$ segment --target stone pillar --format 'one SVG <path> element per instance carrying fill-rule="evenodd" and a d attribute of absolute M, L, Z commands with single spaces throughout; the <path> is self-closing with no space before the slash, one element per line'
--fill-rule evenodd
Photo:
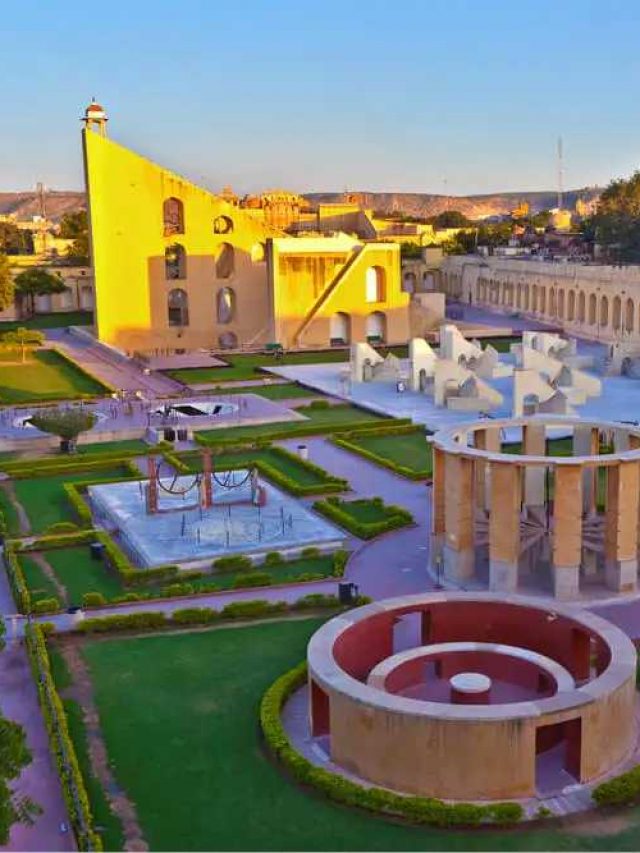
<path fill-rule="evenodd" d="M 444 496 L 445 520 L 445 535 L 443 554 L 445 576 L 455 581 L 463 581 L 473 576 L 475 565 L 474 538 L 474 520 L 475 512 L 473 496 L 474 484 L 473 478 L 474 470 L 473 459 L 447 453 L 445 459 L 445 469 L 446 487 Z"/>
<path fill-rule="evenodd" d="M 527 466 L 524 475 L 524 506 L 543 507 L 545 502 L 545 477 L 546 471 L 545 466 Z M 532 422 L 523 427 L 523 455 L 546 456 L 546 432 L 544 424 Z"/>
<path fill-rule="evenodd" d="M 489 530 L 489 586 L 492 591 L 512 592 L 518 588 L 518 563 L 520 548 L 521 474 L 522 469 L 514 463 L 508 462 L 503 463 L 491 462 L 491 508 Z"/>
<path fill-rule="evenodd" d="M 574 426 L 573 451 L 575 456 L 592 456 L 599 455 L 599 429 L 588 426 Z M 583 468 L 582 486 L 583 502 L 583 511 L 585 515 L 595 515 L 597 506 L 598 466 Z"/>
<path fill-rule="evenodd" d="M 628 592 L 636 589 L 637 581 L 638 512 L 640 481 L 640 462 L 630 461 L 607 467 L 607 497 L 605 519 L 605 566 L 607 586 L 615 591 Z"/>
<path fill-rule="evenodd" d="M 475 461 L 476 483 L 476 487 L 475 491 L 476 499 L 476 504 L 479 509 L 489 510 L 491 505 L 490 467 L 489 463 L 483 460 L 478 459 Z M 501 453 L 501 439 L 500 430 L 496 428 L 489 428 L 476 431 L 474 435 L 474 441 L 476 449 L 492 452 Z"/>
<path fill-rule="evenodd" d="M 432 445 L 432 489 L 431 514 L 430 561 L 431 568 L 436 570 L 442 558 L 445 530 L 445 455 L 443 451 Z"/>
<path fill-rule="evenodd" d="M 148 475 L 149 479 L 146 489 L 146 510 L 147 514 L 155 514 L 158 510 L 158 486 L 157 479 L 158 465 L 156 457 L 149 455 L 147 459 Z"/>
<path fill-rule="evenodd" d="M 552 568 L 554 592 L 555 598 L 564 599 L 577 597 L 579 593 L 579 578 L 582 548 L 582 467 L 578 465 L 563 465 L 559 464 L 554 467 L 554 502 Z"/>

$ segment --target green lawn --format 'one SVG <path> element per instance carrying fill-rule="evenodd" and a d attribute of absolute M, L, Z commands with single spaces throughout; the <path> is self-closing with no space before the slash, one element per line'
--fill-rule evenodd
<path fill-rule="evenodd" d="M 390 513 L 386 505 L 380 501 L 375 503 L 372 499 L 366 498 L 347 501 L 339 501 L 340 508 L 358 523 L 376 523 L 384 521 L 389 517 Z"/>
<path fill-rule="evenodd" d="M 317 427 L 319 434 L 328 433 L 345 425 L 358 424 L 366 424 L 375 422 L 390 424 L 394 421 L 349 404 L 339 404 L 325 409 L 304 406 L 295 409 L 309 420 L 281 422 L 237 427 L 228 427 L 212 430 L 199 431 L 197 435 L 210 443 L 238 441 L 236 442 L 251 441 L 261 438 L 268 438 L 275 433 L 286 433 L 294 438 L 296 434 L 305 433 L 310 425 Z"/>
<path fill-rule="evenodd" d="M 142 596 L 161 597 L 163 587 L 180 580 L 132 590 L 125 589 L 115 572 L 111 570 L 100 560 L 93 560 L 88 543 L 61 548 L 48 549 L 41 552 L 50 565 L 58 580 L 67 589 L 68 605 L 82 606 L 84 593 L 99 592 L 109 602 L 133 591 Z M 257 565 L 251 571 L 269 572 L 272 584 L 288 583 L 306 573 L 328 577 L 333 574 L 333 555 L 322 555 L 314 558 L 302 558 L 271 566 Z M 55 586 L 29 554 L 25 553 L 18 556 L 32 599 L 34 603 L 44 598 L 60 597 Z M 189 582 L 196 592 L 214 591 L 234 588 L 236 581 L 243 578 L 243 572 L 218 572 Z"/>
<path fill-rule="evenodd" d="M 0 511 L 6 524 L 8 537 L 16 537 L 20 535 L 20 526 L 18 516 L 13 505 L 4 489 L 0 488 Z"/>
<path fill-rule="evenodd" d="M 273 679 L 303 659 L 308 639 L 321 622 L 312 618 L 190 633 L 88 642 L 83 652 L 91 672 L 100 721 L 117 781 L 134 801 L 146 840 L 152 850 L 261 850 L 265 851 L 366 850 L 413 851 L 442 850 L 637 850 L 639 809 L 625 809 L 620 818 L 627 829 L 614 835 L 575 834 L 555 828 L 529 830 L 460 832 L 409 826 L 339 806 L 296 786 L 264 753 L 258 732 L 257 715 L 260 698 Z M 74 740 L 79 733 L 72 727 Z"/>
<path fill-rule="evenodd" d="M 16 321 L 4 321 L 0 322 L 0 334 L 4 332 L 16 329 L 20 327 L 24 327 L 32 329 L 41 329 L 60 328 L 75 325 L 92 325 L 93 321 L 93 313 L 89 311 L 75 311 L 73 312 L 62 312 L 39 314 L 27 319 L 23 319 Z"/>
<path fill-rule="evenodd" d="M 273 400 L 281 400 L 301 398 L 315 398 L 324 396 L 319 393 L 296 383 L 284 383 L 272 385 L 268 384 L 253 386 L 234 386 L 230 387 L 218 386 L 212 390 L 212 393 L 219 392 L 227 395 L 252 393 Z"/>
<path fill-rule="evenodd" d="M 128 479 L 132 476 L 124 466 L 116 464 L 103 469 L 76 473 L 66 473 L 57 475 L 14 480 L 15 494 L 30 518 L 33 533 L 42 533 L 52 524 L 63 521 L 77 521 L 63 488 L 64 483 L 76 483 L 114 478 Z"/>
<path fill-rule="evenodd" d="M 290 457 L 270 448 L 239 452 L 216 454 L 213 458 L 215 470 L 220 471 L 245 467 L 250 467 L 252 463 L 262 461 L 292 480 L 300 486 L 321 487 L 331 480 L 328 471 L 325 476 L 304 465 L 304 463 L 296 457 Z M 178 457 L 188 464 L 191 470 L 196 471 L 202 470 L 202 457 L 200 453 L 193 454 L 183 454 Z"/>
<path fill-rule="evenodd" d="M 431 475 L 432 465 L 432 458 L 431 445 L 427 442 L 424 430 L 418 428 L 415 432 L 408 433 L 368 436 L 364 433 L 349 437 L 349 442 L 356 445 L 364 450 L 418 473 L 426 472 L 426 476 Z"/>
<path fill-rule="evenodd" d="M 78 446 L 74 457 L 62 453 L 57 449 L 53 449 L 48 452 L 35 454 L 27 451 L 20 451 L 0 453 L 0 470 L 5 470 L 9 472 L 13 469 L 38 463 L 40 459 L 46 466 L 51 467 L 57 463 L 66 466 L 77 457 L 82 457 L 82 462 L 87 461 L 84 457 L 98 457 L 108 454 L 122 453 L 123 456 L 145 455 L 151 450 L 150 445 L 140 439 L 131 439 L 99 443 L 83 444 Z"/>
<path fill-rule="evenodd" d="M 0 402 L 13 404 L 60 399 L 69 399 L 106 394 L 108 389 L 103 385 L 54 351 L 45 349 L 34 352 L 27 362 L 10 365 L 0 364 Z"/>

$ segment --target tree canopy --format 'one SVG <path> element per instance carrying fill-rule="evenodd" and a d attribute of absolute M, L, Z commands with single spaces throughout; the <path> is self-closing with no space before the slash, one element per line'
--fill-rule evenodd
<path fill-rule="evenodd" d="M 73 240 L 72 245 L 68 248 L 66 253 L 68 258 L 77 262 L 88 263 L 89 257 L 88 219 L 86 209 L 65 214 L 61 220 L 59 233 L 60 237 Z"/>
<path fill-rule="evenodd" d="M 75 447 L 75 442 L 80 434 L 91 429 L 95 424 L 97 419 L 94 413 L 79 407 L 71 408 L 55 408 L 40 412 L 31 416 L 30 420 L 33 426 L 44 432 L 58 436 L 61 440 L 61 446 L 64 451 L 72 451 Z"/>
<path fill-rule="evenodd" d="M 67 288 L 62 279 L 58 274 L 52 273 L 45 269 L 40 267 L 33 267 L 18 274 L 15 278 L 15 292 L 21 297 L 25 298 L 29 304 L 30 312 L 34 314 L 35 308 L 35 296 L 60 293 L 66 290 Z"/>
<path fill-rule="evenodd" d="M 5 221 L 0 223 L 0 252 L 12 255 L 33 253 L 33 236 L 31 231 L 27 229 L 21 229 L 13 222 Z"/>
<path fill-rule="evenodd" d="M 14 301 L 15 291 L 15 287 L 10 267 L 9 261 L 6 255 L 0 253 L 0 311 L 11 307 Z"/>
<path fill-rule="evenodd" d="M 26 361 L 26 355 L 29 350 L 43 345 L 45 338 L 44 333 L 35 329 L 28 329 L 24 327 L 19 328 L 3 333 L 0 337 L 0 347 L 5 348 L 9 350 L 14 349 L 21 351 L 22 361 Z"/>
<path fill-rule="evenodd" d="M 593 218 L 591 224 L 595 231 L 596 240 L 613 259 L 629 262 L 640 262 L 640 171 L 636 171 L 629 179 L 620 179 L 612 181 L 600 197 L 596 213 Z"/>
<path fill-rule="evenodd" d="M 465 227 L 472 224 L 468 218 L 461 212 L 457 210 L 446 210 L 431 218 L 431 222 L 435 228 L 452 228 Z"/>

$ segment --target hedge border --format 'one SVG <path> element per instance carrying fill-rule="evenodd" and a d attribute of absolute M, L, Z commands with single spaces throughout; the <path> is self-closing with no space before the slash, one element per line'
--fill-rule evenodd
<path fill-rule="evenodd" d="M 83 775 L 80 769 L 74 745 L 69 733 L 66 715 L 51 672 L 50 660 L 45 640 L 46 630 L 41 624 L 28 624 L 25 630 L 25 637 L 27 650 L 49 739 L 51 751 L 54 755 L 65 800 L 79 850 L 103 851 L 102 839 L 95 831 L 92 813 Z"/>
<path fill-rule="evenodd" d="M 259 714 L 261 730 L 268 748 L 287 769 L 297 782 L 314 788 L 330 799 L 345 805 L 388 816 L 400 817 L 415 823 L 433 825 L 440 827 L 473 827 L 482 824 L 512 825 L 522 820 L 524 812 L 521 804 L 512 802 L 501 802 L 484 805 L 469 803 L 447 803 L 439 799 L 415 796 L 405 796 L 377 787 L 366 788 L 352 781 L 313 764 L 292 747 L 281 720 L 281 711 L 288 697 L 306 682 L 307 674 L 307 662 L 302 662 L 297 666 L 282 675 L 264 692 L 260 705 Z"/>
<path fill-rule="evenodd" d="M 70 455 L 45 455 L 27 459 L 19 458 L 14 460 L 0 461 L 0 471 L 14 478 L 14 471 L 18 472 L 17 478 L 22 478 L 19 473 L 24 470 L 31 470 L 30 466 L 37 465 L 37 472 L 34 476 L 45 476 L 52 475 L 58 472 L 67 473 L 70 465 L 77 466 L 81 468 L 88 467 L 91 471 L 91 466 L 98 467 L 101 462 L 113 464 L 114 463 L 129 461 L 139 456 L 145 456 L 157 453 L 165 455 L 172 448 L 169 443 L 162 441 L 155 445 L 150 444 L 143 448 L 128 450 L 124 449 L 108 451 L 103 453 L 89 453 Z M 94 442 L 80 446 L 91 447 L 101 442 Z M 143 437 L 137 440 L 143 441 Z"/>
<path fill-rule="evenodd" d="M 392 460 L 382 456 L 357 444 L 357 439 L 361 437 L 369 437 L 372 433 L 368 431 L 363 432 L 358 430 L 334 437 L 332 443 L 337 446 L 389 470 L 398 475 L 410 480 L 416 481 L 429 480 L 432 476 L 432 469 L 415 470 L 398 464 Z M 414 432 L 423 434 L 426 440 L 426 434 L 420 427 L 412 426 L 382 429 L 372 434 L 379 436 L 406 435 Z"/>
<path fill-rule="evenodd" d="M 342 505 L 349 505 L 350 501 L 341 501 L 336 497 L 325 500 L 314 501 L 313 509 L 360 539 L 368 540 L 389 531 L 413 524 L 414 520 L 412 514 L 402 507 L 383 503 L 383 509 L 389 512 L 387 518 L 378 522 L 358 522 L 348 513 L 342 509 Z M 355 499 L 362 501 L 368 499 Z"/>

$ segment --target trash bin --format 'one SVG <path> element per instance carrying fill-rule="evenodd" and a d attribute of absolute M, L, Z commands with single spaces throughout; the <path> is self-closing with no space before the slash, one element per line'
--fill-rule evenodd
<path fill-rule="evenodd" d="M 339 602 L 344 605 L 351 605 L 355 602 L 355 598 L 357 594 L 357 586 L 350 582 L 344 582 L 339 584 L 338 589 L 338 594 Z"/>
<path fill-rule="evenodd" d="M 94 542 L 90 544 L 90 549 L 91 557 L 95 560 L 102 560 L 105 549 L 104 543 L 100 542 Z"/>

